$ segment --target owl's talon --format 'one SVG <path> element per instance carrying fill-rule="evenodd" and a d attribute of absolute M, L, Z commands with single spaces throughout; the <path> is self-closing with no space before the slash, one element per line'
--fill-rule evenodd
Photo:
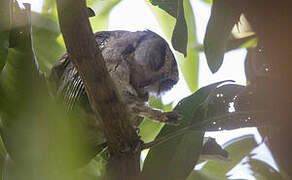
<path fill-rule="evenodd" d="M 177 113 L 172 111 L 173 112 L 165 112 L 163 113 L 164 117 L 163 120 L 166 124 L 175 125 L 179 125 L 180 121 L 182 120 L 182 116 L 178 114 Z"/>

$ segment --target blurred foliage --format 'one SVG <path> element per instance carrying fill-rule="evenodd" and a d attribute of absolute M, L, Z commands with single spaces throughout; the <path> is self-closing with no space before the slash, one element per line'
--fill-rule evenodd
<path fill-rule="evenodd" d="M 52 66 L 56 61 L 58 59 L 64 54 L 65 50 L 65 46 L 59 30 L 57 10 L 55 0 L 45 0 L 43 6 L 42 13 L 32 13 L 32 19 L 34 42 L 34 47 L 40 64 L 40 68 L 42 72 L 49 73 Z M 110 12 L 112 8 L 118 4 L 121 0 L 110 0 L 106 1 L 102 0 L 88 0 L 87 5 L 94 11 L 95 15 L 94 17 L 90 18 L 91 25 L 94 32 L 98 31 L 107 30 L 108 18 Z"/>
<path fill-rule="evenodd" d="M 81 122 L 77 115 L 65 113 L 65 109 L 61 103 L 52 98 L 48 89 L 45 77 L 41 72 L 49 72 L 52 65 L 63 54 L 65 50 L 64 46 L 60 40 L 60 32 L 56 14 L 54 13 L 55 1 L 46 1 L 44 5 L 44 9 L 43 13 L 30 13 L 26 5 L 26 10 L 20 9 L 17 3 L 9 4 L 10 6 L 1 6 L 0 13 L 10 13 L 9 7 L 13 8 L 13 15 L 4 15 L 8 18 L 0 22 L 0 49 L 1 55 L 0 98 L 1 141 L 0 158 L 1 176 L 5 179 L 39 179 L 40 176 L 44 179 L 99 179 L 102 177 L 106 162 L 98 157 L 91 160 L 92 154 L 87 135 L 86 125 Z M 72 170 L 83 166 L 89 164 L 75 173 Z M 9 11 L 2 12 L 5 7 Z M 12 16 L 12 20 L 8 19 Z"/>
<path fill-rule="evenodd" d="M 10 26 L 10 13 L 11 1 L 9 0 L 6 1 L 1 1 L 0 3 L 0 7 L 4 7 L 2 8 L 0 8 L 0 17 L 8 17 L 6 18 L 1 18 L 0 23 L 0 72 L 1 72 L 5 64 L 8 53 L 9 43 L 9 38 L 10 30 L 9 32 Z"/>
<path fill-rule="evenodd" d="M 38 13 L 32 13 L 33 40 L 34 48 L 34 49 L 39 62 L 41 72 L 49 73 L 52 66 L 56 61 L 58 59 L 64 54 L 65 50 L 64 46 L 59 43 L 58 43 L 57 39 L 60 35 L 59 24 L 58 26 L 57 22 Z"/>
<path fill-rule="evenodd" d="M 57 11 L 55 0 L 45 0 L 41 13 L 31 12 L 19 9 L 18 5 L 9 0 L 0 1 L 0 13 L 1 17 L 0 24 L 0 131 L 0 176 L 6 180 L 14 179 L 35 180 L 40 179 L 85 180 L 95 180 L 102 179 L 108 159 L 106 149 L 93 158 L 92 147 L 88 140 L 88 130 L 83 122 L 75 112 L 65 113 L 63 104 L 53 97 L 48 88 L 45 75 L 49 73 L 52 66 L 65 52 L 65 46 L 59 29 Z M 228 109 L 230 104 L 238 93 L 245 88 L 237 85 L 224 85 L 218 88 L 223 82 L 213 84 L 198 90 L 198 46 L 194 13 L 189 0 L 153 0 L 147 3 L 156 17 L 167 38 L 172 41 L 172 46 L 181 53 L 176 54 L 179 66 L 189 88 L 193 94 L 182 100 L 173 110 L 184 116 L 180 126 L 171 126 L 145 119 L 141 125 L 139 134 L 144 142 L 158 141 L 162 138 L 166 140 L 151 148 L 144 163 L 143 174 L 150 179 L 226 179 L 226 173 L 239 163 L 256 145 L 253 138 L 249 136 L 231 140 L 225 148 L 229 153 L 230 162 L 208 161 L 201 170 L 193 170 L 201 153 L 203 145 L 203 138 L 206 127 L 213 128 L 219 128 L 209 126 L 213 117 L 217 117 L 229 113 Z M 222 2 L 218 8 L 218 2 L 214 1 L 211 19 L 209 23 L 205 40 L 205 48 L 209 65 L 214 72 L 218 70 L 222 62 L 225 50 L 235 49 L 239 47 L 251 47 L 255 45 L 257 40 L 253 37 L 237 39 L 230 37 L 231 30 L 238 17 L 234 12 L 224 11 L 226 7 Z M 94 31 L 107 30 L 109 12 L 122 0 L 88 0 L 87 5 L 94 11 L 96 16 L 89 18 Z M 254 174 L 258 179 L 280 178 L 281 176 L 273 169 L 263 162 L 250 158 L 249 163 Z M 172 111 L 172 104 L 163 104 L 160 97 L 150 96 L 149 105 L 163 111 Z M 237 127 L 236 123 L 223 118 L 217 126 L 230 129 Z M 210 0 L 203 0 L 210 4 Z M 217 97 L 217 93 L 224 96 Z M 213 28 L 219 24 L 219 28 Z"/>

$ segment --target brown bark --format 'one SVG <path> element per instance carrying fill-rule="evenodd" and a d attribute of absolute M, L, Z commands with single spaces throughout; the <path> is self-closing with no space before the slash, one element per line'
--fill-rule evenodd
<path fill-rule="evenodd" d="M 91 106 L 96 115 L 101 117 L 105 135 L 111 156 L 106 177 L 108 179 L 132 179 L 139 176 L 140 172 L 139 161 L 140 155 L 139 140 L 135 131 L 129 121 L 129 116 L 127 111 L 117 92 L 113 82 L 106 69 L 104 61 L 100 51 L 97 47 L 93 33 L 89 23 L 85 0 L 57 0 L 58 11 L 60 26 L 64 39 L 68 53 L 79 73 L 84 83 Z"/>

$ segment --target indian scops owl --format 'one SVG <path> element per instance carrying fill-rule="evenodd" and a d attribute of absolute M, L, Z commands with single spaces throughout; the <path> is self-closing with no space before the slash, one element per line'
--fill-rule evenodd
<path fill-rule="evenodd" d="M 159 94 L 172 88 L 178 81 L 178 70 L 175 58 L 166 41 L 154 32 L 147 30 L 145 31 L 130 32 L 128 31 L 105 31 L 95 33 L 97 44 L 101 50 L 108 70 L 121 96 L 122 100 L 127 106 L 131 115 L 131 121 L 134 126 L 138 126 L 144 116 L 151 119 L 168 123 L 176 123 L 180 116 L 173 112 L 163 112 L 153 109 L 144 103 L 148 101 L 149 93 Z M 58 63 L 54 65 L 50 78 L 56 86 L 56 93 L 64 98 L 65 105 L 71 110 L 78 102 L 81 106 L 88 118 L 93 118 L 93 114 L 88 102 L 84 86 L 76 70 L 70 60 L 68 54 L 65 54 Z"/>

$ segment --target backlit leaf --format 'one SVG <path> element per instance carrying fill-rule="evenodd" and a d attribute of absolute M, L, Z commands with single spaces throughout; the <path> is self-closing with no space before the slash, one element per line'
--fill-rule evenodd
<path fill-rule="evenodd" d="M 284 179 L 278 171 L 271 166 L 265 162 L 257 159 L 252 159 L 250 158 L 247 163 L 250 165 L 250 169 L 252 170 L 252 173 L 256 179 L 261 180 L 284 180 Z"/>
<path fill-rule="evenodd" d="M 151 148 L 145 160 L 143 169 L 142 174 L 147 179 L 168 179 L 166 180 L 186 179 L 189 174 L 193 169 L 200 155 L 203 141 L 204 131 L 188 131 L 183 134 L 177 136 L 167 141 L 157 145 Z M 165 136 L 181 129 L 195 122 L 203 121 L 202 113 L 197 113 L 201 105 L 205 100 L 208 96 L 210 92 L 223 82 L 219 82 L 202 88 L 190 96 L 183 99 L 178 104 L 173 110 L 177 113 L 183 115 L 183 119 L 181 123 L 177 126 L 165 125 L 160 132 L 156 139 Z"/>
<path fill-rule="evenodd" d="M 184 0 L 184 12 L 188 29 L 188 38 L 187 53 L 187 57 L 185 57 L 180 53 L 176 53 L 177 63 L 178 61 L 179 66 L 191 92 L 193 92 L 197 90 L 198 80 L 197 75 L 198 77 L 198 52 L 196 48 L 197 44 L 196 31 L 195 21 L 193 11 L 190 3 L 188 0 Z M 154 6 L 150 5 L 148 4 L 159 22 L 160 26 L 167 37 L 169 39 L 171 39 L 173 28 L 174 30 L 175 24 L 175 19 L 160 9 Z"/>
<path fill-rule="evenodd" d="M 254 139 L 253 135 L 247 135 L 233 139 L 229 141 L 223 145 L 225 150 L 229 153 L 229 157 L 230 161 L 228 162 L 212 161 L 208 161 L 201 170 L 203 172 L 209 175 L 217 177 L 222 177 L 222 178 L 226 177 L 226 173 L 234 167 L 246 156 L 255 148 L 257 144 Z"/>
<path fill-rule="evenodd" d="M 183 53 L 185 57 L 187 54 L 188 34 L 188 29 L 187 24 L 185 19 L 184 6 L 185 0 L 151 0 L 152 5 L 157 6 L 165 11 L 175 18 L 176 18 L 176 22 L 172 35 L 172 40 L 171 38 L 172 45 L 174 49 L 182 53 Z"/>
<path fill-rule="evenodd" d="M 239 20 L 241 12 L 233 7 L 233 3 L 239 3 L 232 0 L 214 0 L 211 13 L 211 16 L 208 23 L 204 41 L 204 47 L 205 53 L 210 70 L 214 73 L 218 71 L 221 66 L 223 62 L 224 54 L 226 50 L 226 43 L 233 27 Z"/>

